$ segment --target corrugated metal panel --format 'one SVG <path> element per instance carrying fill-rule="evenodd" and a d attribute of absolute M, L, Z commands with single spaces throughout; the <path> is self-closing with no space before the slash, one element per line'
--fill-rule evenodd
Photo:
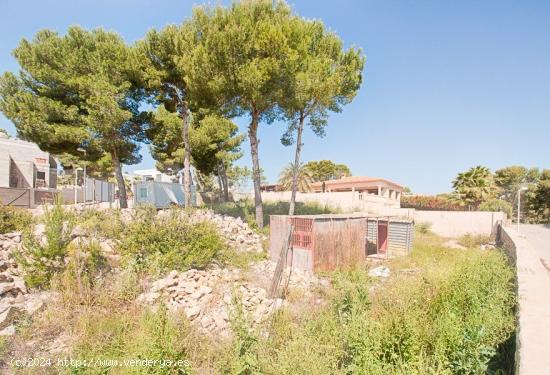
<path fill-rule="evenodd" d="M 411 252 L 412 248 L 412 240 L 413 226 L 412 222 L 395 221 L 390 221 L 389 226 L 389 231 L 388 248 L 390 255 L 395 256 L 407 255 Z"/>

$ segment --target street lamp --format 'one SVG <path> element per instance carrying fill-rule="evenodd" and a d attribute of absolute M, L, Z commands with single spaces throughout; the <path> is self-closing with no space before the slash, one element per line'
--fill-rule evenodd
<path fill-rule="evenodd" d="M 528 190 L 528 188 L 524 186 L 519 189 L 517 193 L 518 197 L 518 203 L 517 222 L 517 231 L 519 234 L 520 228 L 520 223 L 521 205 L 521 192 Z"/>
<path fill-rule="evenodd" d="M 85 206 L 87 201 L 86 198 L 86 163 L 84 159 L 84 171 L 83 184 L 83 188 L 84 204 Z M 85 158 L 87 153 L 85 149 L 81 148 L 77 148 L 77 151 L 80 152 L 84 153 L 84 156 Z"/>

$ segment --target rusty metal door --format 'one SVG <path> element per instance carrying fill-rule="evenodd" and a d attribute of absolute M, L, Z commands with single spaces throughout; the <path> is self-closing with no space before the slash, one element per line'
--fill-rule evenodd
<path fill-rule="evenodd" d="M 378 224 L 378 253 L 385 254 L 387 250 L 388 244 L 388 222 L 386 221 L 379 221 Z"/>

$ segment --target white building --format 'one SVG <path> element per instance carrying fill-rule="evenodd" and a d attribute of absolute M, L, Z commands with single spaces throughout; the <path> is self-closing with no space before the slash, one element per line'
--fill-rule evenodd
<path fill-rule="evenodd" d="M 56 188 L 57 184 L 57 163 L 53 157 L 48 153 L 43 151 L 34 143 L 12 138 L 0 132 L 0 187 L 25 188 Z"/>
<path fill-rule="evenodd" d="M 146 169 L 142 170 L 136 170 L 132 172 L 132 175 L 143 181 L 169 182 L 179 182 L 179 176 L 176 174 L 170 175 L 159 171 L 155 169 Z"/>

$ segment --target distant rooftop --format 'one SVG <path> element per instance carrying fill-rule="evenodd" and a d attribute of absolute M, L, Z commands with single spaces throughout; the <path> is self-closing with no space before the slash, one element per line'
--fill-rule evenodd
<path fill-rule="evenodd" d="M 401 185 L 389 180 L 383 178 L 363 176 L 351 176 L 347 177 L 341 177 L 340 179 L 328 180 L 320 182 L 316 182 L 311 185 L 314 190 L 321 190 L 324 184 L 325 188 L 333 190 L 334 189 L 350 188 L 353 187 L 357 190 L 362 189 L 374 188 L 380 186 L 385 187 L 389 187 L 398 191 L 403 191 L 404 187 Z"/>

